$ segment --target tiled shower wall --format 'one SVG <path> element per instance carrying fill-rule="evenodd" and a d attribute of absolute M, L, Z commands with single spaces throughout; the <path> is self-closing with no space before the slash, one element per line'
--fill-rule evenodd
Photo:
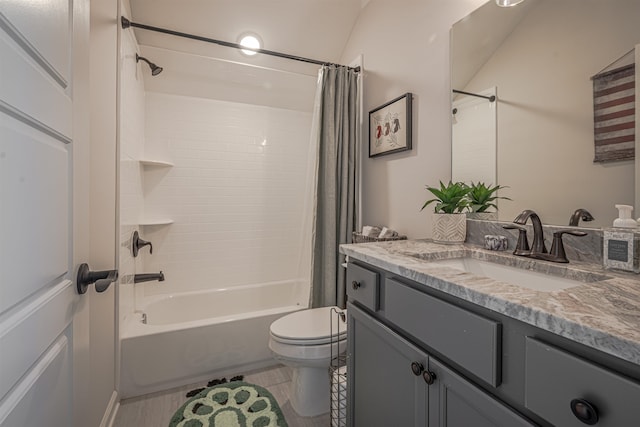
<path fill-rule="evenodd" d="M 311 113 L 260 106 L 150 92 L 146 94 L 145 143 L 144 158 L 172 162 L 174 167 L 149 167 L 145 168 L 143 185 L 144 203 L 143 215 L 147 218 L 171 218 L 174 224 L 142 227 L 143 239 L 153 241 L 153 256 L 144 248 L 142 258 L 145 272 L 164 272 L 167 281 L 144 283 L 144 295 L 190 291 L 294 279 L 308 279 L 309 271 L 308 251 L 303 250 L 310 243 L 309 212 L 311 193 L 309 178 L 309 147 Z"/>

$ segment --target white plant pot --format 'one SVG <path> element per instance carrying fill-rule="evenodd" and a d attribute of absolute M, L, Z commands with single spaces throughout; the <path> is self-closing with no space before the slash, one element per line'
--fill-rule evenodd
<path fill-rule="evenodd" d="M 465 213 L 446 214 L 442 213 L 433 213 L 433 228 L 432 237 L 434 242 L 450 244 L 459 243 L 463 243 L 466 238 L 466 221 L 467 217 Z"/>

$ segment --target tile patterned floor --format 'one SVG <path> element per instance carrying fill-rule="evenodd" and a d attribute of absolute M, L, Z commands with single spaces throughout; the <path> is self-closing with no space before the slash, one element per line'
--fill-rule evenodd
<path fill-rule="evenodd" d="M 121 402 L 113 427 L 163 427 L 168 426 L 171 415 L 188 399 L 184 396 L 188 391 L 207 385 L 202 383 L 198 383 L 125 400 Z M 293 410 L 289 399 L 290 395 L 289 388 L 291 381 L 291 369 L 282 365 L 270 368 L 244 373 L 244 381 L 262 386 L 269 390 L 278 402 L 290 427 L 330 427 L 330 418 L 329 414 L 317 417 L 307 418 L 298 416 Z"/>

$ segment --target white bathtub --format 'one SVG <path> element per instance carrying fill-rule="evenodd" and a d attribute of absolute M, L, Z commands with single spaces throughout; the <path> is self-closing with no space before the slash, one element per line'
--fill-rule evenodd
<path fill-rule="evenodd" d="M 296 301 L 302 283 L 295 281 L 286 281 L 199 292 L 194 292 L 149 298 L 142 306 L 142 311 L 124 321 L 121 336 L 121 371 L 120 392 L 122 399 L 223 376 L 238 374 L 254 369 L 275 364 L 268 347 L 269 327 L 273 321 L 286 314 L 306 307 Z M 142 324 L 142 312 L 146 315 L 147 324 Z"/>

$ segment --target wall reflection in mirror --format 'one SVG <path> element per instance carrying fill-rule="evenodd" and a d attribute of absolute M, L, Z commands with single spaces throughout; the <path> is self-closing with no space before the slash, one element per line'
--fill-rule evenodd
<path fill-rule="evenodd" d="M 617 213 L 614 205 L 620 203 L 635 205 L 634 217 L 639 217 L 638 159 L 598 163 L 594 162 L 594 108 L 592 75 L 638 62 L 640 45 L 640 0 L 527 0 L 515 7 L 500 8 L 491 0 L 453 26 L 451 33 L 452 88 L 478 94 L 495 94 L 498 101 L 491 103 L 484 99 L 458 94 L 452 96 L 452 160 L 453 179 L 492 181 L 509 188 L 500 193 L 513 201 L 499 201 L 499 219 L 511 222 L 524 208 L 537 211 L 544 223 L 566 225 L 579 218 L 578 225 L 586 227 L 610 227 Z M 576 213 L 580 208 L 588 211 L 592 221 L 583 222 L 584 216 Z M 635 80 L 639 82 L 640 66 L 635 67 Z M 635 103 L 635 117 L 639 116 L 639 103 Z M 631 147 L 638 146 L 637 132 Z M 473 153 L 465 157 L 458 153 L 466 151 Z"/>

